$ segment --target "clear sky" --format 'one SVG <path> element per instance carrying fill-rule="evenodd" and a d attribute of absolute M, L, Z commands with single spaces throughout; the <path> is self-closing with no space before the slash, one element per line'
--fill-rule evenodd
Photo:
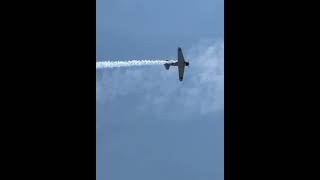
<path fill-rule="evenodd" d="M 97 180 L 125 180 L 129 179 L 138 180 L 174 180 L 178 179 L 191 180 L 224 180 L 224 0 L 97 0 L 96 25 L 97 29 L 96 44 L 96 61 L 107 60 L 155 59 L 175 59 L 177 55 L 177 47 L 182 47 L 185 58 L 189 60 L 190 66 L 186 67 L 184 81 L 179 82 L 177 68 L 172 66 L 168 72 L 163 65 L 131 67 L 97 70 L 96 77 L 96 116 Z"/>

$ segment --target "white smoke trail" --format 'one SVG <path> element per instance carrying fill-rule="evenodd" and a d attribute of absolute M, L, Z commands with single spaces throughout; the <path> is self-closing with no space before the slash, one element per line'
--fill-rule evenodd
<path fill-rule="evenodd" d="M 96 62 L 96 69 L 107 68 L 123 67 L 134 66 L 151 65 L 162 65 L 167 63 L 171 63 L 178 62 L 175 60 L 140 60 L 131 60 L 127 61 L 102 61 Z"/>

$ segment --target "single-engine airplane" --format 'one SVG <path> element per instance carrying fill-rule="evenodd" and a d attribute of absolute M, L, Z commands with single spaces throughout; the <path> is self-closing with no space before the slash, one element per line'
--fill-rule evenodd
<path fill-rule="evenodd" d="M 168 71 L 171 65 L 172 66 L 178 66 L 179 78 L 180 81 L 184 80 L 183 79 L 184 74 L 184 70 L 185 66 L 189 66 L 189 62 L 186 62 L 183 55 L 182 50 L 179 46 L 178 49 L 178 61 L 174 63 L 168 63 L 164 64 L 165 67 Z"/>

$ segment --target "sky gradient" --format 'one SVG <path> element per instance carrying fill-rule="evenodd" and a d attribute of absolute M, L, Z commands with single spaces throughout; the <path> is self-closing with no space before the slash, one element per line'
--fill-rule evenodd
<path fill-rule="evenodd" d="M 168 0 L 159 1 L 151 0 L 97 0 L 97 18 L 96 57 L 97 61 L 108 60 L 155 59 L 176 59 L 177 53 L 177 47 L 182 47 L 185 58 L 190 61 L 190 66 L 186 67 L 184 81 L 179 82 L 177 67 L 171 67 L 168 72 L 163 65 L 130 67 L 107 69 L 100 69 L 96 71 L 96 116 L 97 180 L 120 180 L 131 179 L 144 180 L 209 179 L 224 180 L 224 39 L 224 0 L 200 0 L 196 1 Z"/>

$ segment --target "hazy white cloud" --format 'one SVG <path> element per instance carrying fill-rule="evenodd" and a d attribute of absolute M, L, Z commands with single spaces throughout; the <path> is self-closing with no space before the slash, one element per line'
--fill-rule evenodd
<path fill-rule="evenodd" d="M 171 67 L 170 70 L 166 70 L 163 65 L 155 66 L 127 67 L 119 69 L 111 69 L 97 70 L 96 91 L 96 98 L 97 104 L 103 105 L 107 108 L 115 105 L 121 101 L 121 108 L 127 108 L 130 112 L 143 113 L 150 113 L 156 116 L 160 116 L 163 118 L 172 118 L 179 114 L 179 119 L 187 119 L 194 115 L 198 116 L 216 112 L 223 113 L 224 109 L 224 41 L 218 42 L 203 41 L 196 45 L 190 49 L 183 49 L 185 58 L 190 62 L 190 66 L 186 67 L 184 81 L 180 82 L 178 79 L 178 72 L 177 67 Z M 119 113 L 125 113 L 127 110 L 119 109 Z M 128 106 L 122 104 L 130 102 Z"/>

